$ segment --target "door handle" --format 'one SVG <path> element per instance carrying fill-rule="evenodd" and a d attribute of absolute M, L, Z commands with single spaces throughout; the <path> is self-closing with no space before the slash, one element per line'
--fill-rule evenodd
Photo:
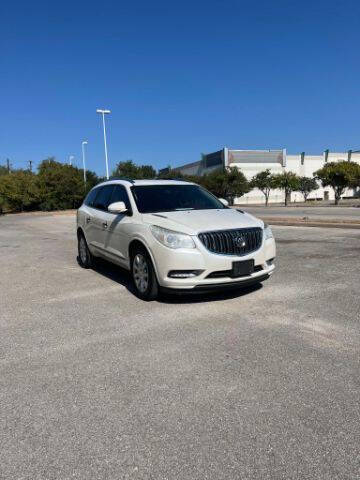
<path fill-rule="evenodd" d="M 108 225 L 107 222 L 103 222 L 102 225 L 105 229 L 109 226 Z"/>
<path fill-rule="evenodd" d="M 87 224 L 90 223 L 91 219 L 90 217 L 86 217 L 86 222 Z"/>

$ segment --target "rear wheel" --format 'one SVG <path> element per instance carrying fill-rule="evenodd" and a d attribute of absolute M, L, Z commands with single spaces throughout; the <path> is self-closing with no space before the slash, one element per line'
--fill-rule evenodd
<path fill-rule="evenodd" d="M 144 248 L 138 247 L 134 249 L 131 259 L 131 272 L 137 296 L 145 301 L 153 300 L 157 297 L 159 288 L 151 258 Z"/>
<path fill-rule="evenodd" d="M 80 266 L 87 269 L 92 267 L 93 265 L 93 258 L 91 253 L 89 249 L 85 238 L 83 234 L 81 233 L 78 237 L 78 259 Z"/>

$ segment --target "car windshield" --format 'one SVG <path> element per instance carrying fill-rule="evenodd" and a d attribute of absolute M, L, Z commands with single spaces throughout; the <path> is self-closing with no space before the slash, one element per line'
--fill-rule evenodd
<path fill-rule="evenodd" d="M 222 209 L 226 208 L 217 198 L 207 191 L 199 186 L 190 184 L 186 185 L 175 184 L 175 185 L 165 184 L 167 185 L 150 185 L 134 186 L 131 188 L 139 213 L 151 213 L 176 211 L 195 210 L 218 209 Z"/>

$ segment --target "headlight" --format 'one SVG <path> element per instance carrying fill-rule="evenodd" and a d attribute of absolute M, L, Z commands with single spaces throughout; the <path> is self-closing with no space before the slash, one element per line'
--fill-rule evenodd
<path fill-rule="evenodd" d="M 196 248 L 195 244 L 193 240 L 190 235 L 184 234 L 169 230 L 154 225 L 150 225 L 150 229 L 155 238 L 162 244 L 167 247 L 174 249 L 185 248 Z"/>
<path fill-rule="evenodd" d="M 273 234 L 271 229 L 269 225 L 265 223 L 264 224 L 264 232 L 265 240 L 272 238 L 273 238 Z"/>

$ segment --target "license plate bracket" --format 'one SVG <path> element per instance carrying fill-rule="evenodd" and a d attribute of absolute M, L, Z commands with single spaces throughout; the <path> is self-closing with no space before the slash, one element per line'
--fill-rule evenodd
<path fill-rule="evenodd" d="M 251 260 L 238 261 L 234 261 L 232 264 L 232 278 L 235 278 L 244 276 L 248 276 L 254 272 L 254 259 L 249 259 Z"/>

